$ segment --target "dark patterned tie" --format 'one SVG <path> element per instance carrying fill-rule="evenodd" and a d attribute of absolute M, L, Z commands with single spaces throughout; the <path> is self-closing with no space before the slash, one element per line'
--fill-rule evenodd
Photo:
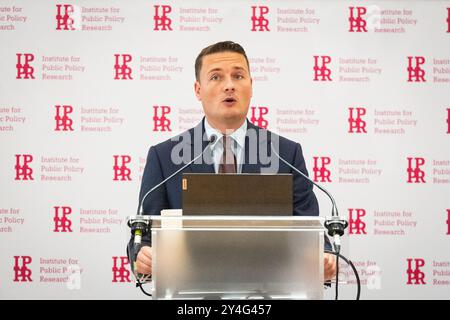
<path fill-rule="evenodd" d="M 231 147 L 231 142 L 232 144 L 233 140 L 230 136 L 224 135 L 222 138 L 223 148 L 223 152 L 219 166 L 219 173 L 235 173 L 237 172 L 236 167 L 236 159 Z"/>

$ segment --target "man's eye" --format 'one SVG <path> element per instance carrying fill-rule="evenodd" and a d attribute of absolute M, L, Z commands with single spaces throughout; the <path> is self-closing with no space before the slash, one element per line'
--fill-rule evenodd
<path fill-rule="evenodd" d="M 213 75 L 210 80 L 218 80 L 219 78 L 219 76 L 217 75 Z"/>
<path fill-rule="evenodd" d="M 239 74 L 234 77 L 237 79 L 243 79 L 244 78 L 243 75 L 242 75 Z"/>

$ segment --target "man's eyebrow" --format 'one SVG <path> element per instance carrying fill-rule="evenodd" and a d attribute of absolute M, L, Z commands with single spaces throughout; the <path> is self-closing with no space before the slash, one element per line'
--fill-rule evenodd
<path fill-rule="evenodd" d="M 213 72 L 219 71 L 223 71 L 222 70 L 221 68 L 215 68 L 210 70 L 209 70 L 207 74 L 209 74 Z"/>
<path fill-rule="evenodd" d="M 214 68 L 210 70 L 206 73 L 209 74 L 213 72 L 220 71 L 224 70 L 220 68 Z M 238 66 L 234 66 L 233 69 L 238 70 L 246 71 L 246 69 L 242 67 Z"/>
<path fill-rule="evenodd" d="M 245 68 L 238 66 L 234 66 L 233 69 L 235 69 L 244 70 L 245 72 Z"/>

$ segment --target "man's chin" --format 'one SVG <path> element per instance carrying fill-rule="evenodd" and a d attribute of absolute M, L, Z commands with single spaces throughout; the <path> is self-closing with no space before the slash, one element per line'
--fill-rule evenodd
<path fill-rule="evenodd" d="M 223 115 L 221 119 L 224 123 L 233 123 L 233 124 L 237 123 L 241 123 L 246 119 L 246 115 L 245 115 L 241 113 L 227 113 Z"/>
<path fill-rule="evenodd" d="M 208 121 L 209 121 L 211 125 L 219 126 L 223 128 L 224 127 L 231 129 L 235 129 L 243 124 L 246 119 L 246 113 L 245 115 L 241 113 L 233 113 L 226 112 L 228 113 L 223 113 L 219 114 L 213 119 L 210 118 L 212 117 L 208 117 Z"/>

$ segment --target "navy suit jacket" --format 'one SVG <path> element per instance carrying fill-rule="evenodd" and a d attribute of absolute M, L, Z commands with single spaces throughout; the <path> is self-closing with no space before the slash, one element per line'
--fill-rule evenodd
<path fill-rule="evenodd" d="M 319 216 L 318 202 L 314 193 L 312 184 L 285 164 L 272 156 L 278 163 L 278 170 L 271 172 L 270 164 L 260 156 L 260 150 L 271 155 L 271 142 L 278 146 L 278 152 L 281 157 L 307 175 L 307 171 L 300 144 L 277 135 L 267 130 L 257 127 L 247 120 L 247 134 L 245 142 L 245 151 L 244 162 L 242 166 L 242 173 L 259 173 L 263 171 L 274 173 L 293 173 L 293 215 L 300 216 Z M 140 204 L 144 195 L 152 188 L 179 169 L 190 160 L 201 153 L 203 149 L 207 147 L 208 143 L 207 139 L 203 138 L 204 132 L 204 118 L 197 126 L 175 137 L 151 147 L 148 153 L 147 160 L 143 175 L 139 199 Z M 182 208 L 182 198 L 181 181 L 183 172 L 204 173 L 215 173 L 214 166 L 211 161 L 207 162 L 203 161 L 200 163 L 195 162 L 147 196 L 143 206 L 143 214 L 158 215 L 162 209 L 177 209 Z M 172 161 L 172 153 L 176 147 L 176 152 L 186 160 L 178 165 Z M 150 246 L 151 240 L 149 236 L 142 239 L 142 243 Z M 202 139 L 202 143 L 197 143 L 198 147 L 195 151 L 194 141 L 198 141 Z M 257 141 L 256 149 L 250 145 L 251 141 Z M 325 245 L 327 249 L 331 248 L 326 236 Z M 248 150 L 257 151 L 257 155 L 253 154 Z M 203 157 L 208 157 L 209 152 L 205 152 Z M 252 132 L 253 136 L 248 133 Z"/>
<path fill-rule="evenodd" d="M 249 144 L 253 138 L 246 136 L 244 161 L 242 168 L 242 173 L 261 173 L 261 169 L 273 173 L 293 173 L 293 193 L 294 199 L 293 205 L 294 215 L 303 216 L 319 216 L 319 211 L 318 203 L 313 191 L 311 183 L 280 161 L 277 172 L 271 172 L 270 165 L 266 160 L 259 157 L 262 152 L 271 155 L 270 141 L 278 141 L 279 145 L 278 149 L 280 156 L 304 173 L 308 175 L 300 144 L 284 138 L 264 129 L 259 128 L 248 121 L 247 126 L 247 132 L 252 131 L 256 134 L 257 148 L 250 148 Z M 194 136 L 194 130 L 204 133 L 204 119 L 196 127 L 178 136 L 151 147 L 148 153 L 146 165 L 144 171 L 139 198 L 139 204 L 146 192 L 162 181 L 180 168 L 191 159 L 200 154 L 208 144 L 205 138 L 202 142 L 202 149 L 194 150 L 194 141 L 199 138 Z M 145 214 L 160 214 L 161 209 L 181 209 L 181 183 L 182 173 L 180 173 L 165 184 L 152 192 L 146 199 L 143 206 Z M 214 166 L 211 161 L 203 161 L 199 164 L 193 163 L 181 172 L 214 173 Z M 173 149 L 178 145 L 177 150 L 188 151 L 192 154 L 182 154 L 186 162 L 175 165 L 171 158 Z M 251 149 L 257 152 L 257 156 L 253 154 L 253 159 L 249 153 Z M 205 151 L 204 158 L 209 155 Z M 188 145 L 183 147 L 180 143 Z"/>

